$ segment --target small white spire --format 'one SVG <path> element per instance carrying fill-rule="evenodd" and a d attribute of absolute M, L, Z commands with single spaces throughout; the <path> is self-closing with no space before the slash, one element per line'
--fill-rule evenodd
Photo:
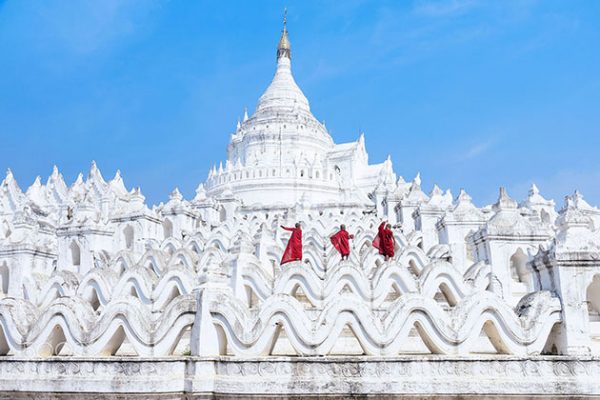
<path fill-rule="evenodd" d="M 142 193 L 142 188 L 141 188 L 138 186 L 136 186 L 133 190 L 131 194 L 135 197 L 142 197 L 143 199 L 144 195 Z"/>
<path fill-rule="evenodd" d="M 457 202 L 471 202 L 472 198 L 471 197 L 464 189 L 465 188 L 460 188 L 459 194 L 457 198 Z"/>
<path fill-rule="evenodd" d="M 105 183 L 104 179 L 95 161 L 92 161 L 91 164 L 90 170 L 88 175 L 88 179 L 95 181 L 101 185 L 104 185 Z"/>
<path fill-rule="evenodd" d="M 506 189 L 504 187 L 500 187 L 499 192 L 499 197 L 495 206 L 496 209 L 516 209 L 518 206 L 517 202 L 510 197 L 507 193 Z"/>
<path fill-rule="evenodd" d="M 420 187 L 421 183 L 421 181 L 420 172 L 418 172 L 413 181 L 416 185 Z"/>
<path fill-rule="evenodd" d="M 170 194 L 169 198 L 172 200 L 179 200 L 179 201 L 183 199 L 183 197 L 181 193 L 178 188 L 179 187 L 175 187 L 175 188 Z"/>
<path fill-rule="evenodd" d="M 441 189 L 438 185 L 434 183 L 434 185 L 431 191 L 430 196 L 431 197 L 435 196 L 442 195 L 442 192 L 443 193 Z"/>
<path fill-rule="evenodd" d="M 202 201 L 206 199 L 206 191 L 203 184 L 201 182 L 196 189 L 196 195 L 194 199 L 194 200 L 198 201 Z"/>
<path fill-rule="evenodd" d="M 529 195 L 532 196 L 537 195 L 539 194 L 539 190 L 535 183 L 532 183 L 532 184 L 529 190 Z"/>
<path fill-rule="evenodd" d="M 444 191 L 444 196 L 447 200 L 448 204 L 451 205 L 453 201 L 453 195 L 450 189 L 446 189 L 445 193 Z"/>

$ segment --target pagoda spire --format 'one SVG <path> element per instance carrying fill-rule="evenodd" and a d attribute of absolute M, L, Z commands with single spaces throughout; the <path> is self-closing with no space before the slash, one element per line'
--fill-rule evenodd
<path fill-rule="evenodd" d="M 277 51 L 277 59 L 280 60 L 283 56 L 291 60 L 291 45 L 288 37 L 287 24 L 287 8 L 284 8 L 283 27 L 280 39 L 278 44 Z"/>

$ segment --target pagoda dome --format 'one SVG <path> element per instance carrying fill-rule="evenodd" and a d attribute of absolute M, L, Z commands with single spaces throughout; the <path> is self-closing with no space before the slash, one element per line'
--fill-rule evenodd
<path fill-rule="evenodd" d="M 247 142 L 254 136 L 262 137 L 266 134 L 281 134 L 283 139 L 287 137 L 297 139 L 305 138 L 326 152 L 333 145 L 333 141 L 324 124 L 318 121 L 311 112 L 308 100 L 294 79 L 291 68 L 291 45 L 286 27 L 284 26 L 277 48 L 277 66 L 275 74 L 270 84 L 258 101 L 255 113 L 241 125 L 238 139 L 241 143 L 245 137 Z M 240 154 L 240 158 L 246 158 Z"/>
<path fill-rule="evenodd" d="M 284 30 L 278 46 L 278 50 L 277 69 L 273 80 L 259 100 L 254 118 L 260 118 L 269 117 L 273 115 L 300 114 L 306 117 L 315 117 L 311 114 L 308 100 L 296 83 L 291 72 L 291 47 L 287 35 L 287 31 Z"/>

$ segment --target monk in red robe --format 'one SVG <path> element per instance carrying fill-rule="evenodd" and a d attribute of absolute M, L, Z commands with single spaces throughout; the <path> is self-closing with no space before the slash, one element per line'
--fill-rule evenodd
<path fill-rule="evenodd" d="M 391 225 L 385 221 L 380 224 L 378 229 L 378 233 L 376 237 L 373 241 L 373 246 L 379 250 L 379 254 L 383 255 L 386 261 L 393 257 L 395 253 L 395 241 Z"/>
<path fill-rule="evenodd" d="M 292 233 L 285 250 L 280 263 L 282 265 L 289 262 L 295 261 L 302 260 L 302 232 L 300 223 L 296 223 L 294 228 L 290 228 L 281 226 L 284 230 L 291 231 Z"/>
<path fill-rule="evenodd" d="M 347 232 L 344 224 L 342 224 L 339 231 L 337 233 L 330 237 L 331 242 L 336 249 L 341 255 L 342 260 L 347 260 L 350 253 L 350 245 L 349 240 L 354 238 L 354 235 L 350 234 Z"/>

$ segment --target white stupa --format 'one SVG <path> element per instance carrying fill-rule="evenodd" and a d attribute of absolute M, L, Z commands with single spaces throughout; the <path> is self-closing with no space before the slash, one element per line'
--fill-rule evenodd
<path fill-rule="evenodd" d="M 232 197 L 239 200 L 244 207 L 255 209 L 285 208 L 303 202 L 316 208 L 331 207 L 374 207 L 375 202 L 367 197 L 382 182 L 396 182 L 389 160 L 381 164 L 369 165 L 362 133 L 356 142 L 340 144 L 335 144 L 325 125 L 317 120 L 310 110 L 309 102 L 295 81 L 292 72 L 292 52 L 285 23 L 277 48 L 277 66 L 274 78 L 259 100 L 254 114 L 248 118 L 247 113 L 231 137 L 224 166 L 214 167 L 210 172 L 205 187 L 209 197 Z"/>

